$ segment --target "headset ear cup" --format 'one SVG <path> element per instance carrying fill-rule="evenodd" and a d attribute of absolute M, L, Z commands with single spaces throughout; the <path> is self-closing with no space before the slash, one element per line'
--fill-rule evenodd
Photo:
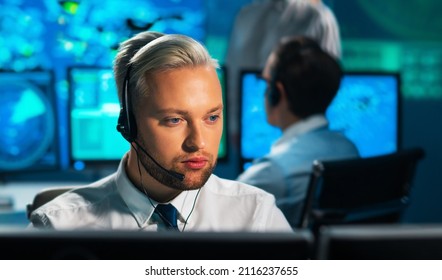
<path fill-rule="evenodd" d="M 127 110 L 125 106 L 123 106 L 120 111 L 120 112 L 117 125 L 117 131 L 119 131 L 124 138 L 129 142 L 134 142 L 137 136 L 137 128 L 135 119 L 133 113 Z"/>
<path fill-rule="evenodd" d="M 135 118 L 131 110 L 132 107 L 130 95 L 128 94 L 129 90 L 129 86 L 130 74 L 131 66 L 129 65 L 128 69 L 127 69 L 122 92 L 122 104 L 119 116 L 117 125 L 117 129 L 127 141 L 131 143 L 134 142 L 137 136 L 137 128 Z"/>
<path fill-rule="evenodd" d="M 122 108 L 121 108 L 118 120 L 117 129 L 118 133 L 119 131 L 123 137 L 129 142 L 133 142 L 134 139 L 131 134 L 129 128 L 130 127 L 127 120 L 127 113 L 124 107 Z"/>
<path fill-rule="evenodd" d="M 129 111 L 128 116 L 129 118 L 128 122 L 130 122 L 129 129 L 128 134 L 129 132 L 130 137 L 134 142 L 137 137 L 137 126 L 135 118 L 133 113 L 131 112 L 133 111 Z"/>

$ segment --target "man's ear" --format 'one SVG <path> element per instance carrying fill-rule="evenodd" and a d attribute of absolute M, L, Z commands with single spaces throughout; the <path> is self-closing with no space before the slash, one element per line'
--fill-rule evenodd
<path fill-rule="evenodd" d="M 287 93 L 283 84 L 279 81 L 278 80 L 275 84 L 276 89 L 279 93 L 279 104 L 284 104 L 288 104 L 288 100 Z M 287 105 L 283 105 L 285 106 Z"/>

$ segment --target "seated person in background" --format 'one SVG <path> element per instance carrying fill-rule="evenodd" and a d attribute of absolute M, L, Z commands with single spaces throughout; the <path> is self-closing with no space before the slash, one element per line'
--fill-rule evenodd
<path fill-rule="evenodd" d="M 184 35 L 165 35 L 155 32 L 142 32 L 122 44 L 116 57 L 114 68 L 121 108 L 117 129 L 131 145 L 130 150 L 122 159 L 117 171 L 113 174 L 89 185 L 64 193 L 31 213 L 31 221 L 34 227 L 61 229 L 110 229 L 155 231 L 164 229 L 198 231 L 292 231 L 291 227 L 276 204 L 273 196 L 262 190 L 243 183 L 222 179 L 212 174 L 216 164 L 223 125 L 223 108 L 222 93 L 216 70 L 218 64 L 200 43 Z"/>
<path fill-rule="evenodd" d="M 240 83 L 239 77 L 242 70 L 253 69 L 263 69 L 267 59 L 273 48 L 284 36 L 307 36 L 317 41 L 322 48 L 336 58 L 341 59 L 341 47 L 340 32 L 338 22 L 332 10 L 320 0 L 254 0 L 242 7 L 236 15 L 234 24 L 229 38 L 229 42 L 225 59 L 225 65 L 227 73 L 227 99 L 230 119 L 228 128 L 233 142 L 237 142 L 239 130 L 238 121 L 240 108 L 236 101 L 239 93 Z"/>
<path fill-rule="evenodd" d="M 282 210 L 292 227 L 297 226 L 306 194 L 308 182 L 313 161 L 317 159 L 334 159 L 358 157 L 358 151 L 354 144 L 341 133 L 329 130 L 325 114 L 327 108 L 337 93 L 343 73 L 338 62 L 326 52 L 313 40 L 303 36 L 284 38 L 269 57 L 262 76 L 268 83 L 265 104 L 268 123 L 282 129 L 283 135 L 272 146 L 270 153 L 262 158 L 255 161 L 249 168 L 239 175 L 238 180 L 250 184 L 257 186 L 275 195 L 278 207 Z"/>

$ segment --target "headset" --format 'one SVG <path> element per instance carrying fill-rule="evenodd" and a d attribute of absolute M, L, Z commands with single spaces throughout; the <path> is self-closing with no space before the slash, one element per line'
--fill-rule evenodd
<path fill-rule="evenodd" d="M 130 77 L 131 65 L 129 65 L 126 72 L 125 78 L 123 83 L 122 98 L 122 102 L 119 116 L 117 125 L 117 129 L 126 140 L 130 143 L 135 141 L 137 136 L 137 127 L 135 118 L 131 110 L 131 105 L 132 107 L 130 96 L 128 95 L 129 83 Z"/>
<path fill-rule="evenodd" d="M 132 68 L 130 64 L 127 69 L 123 85 L 122 96 L 122 102 L 119 116 L 116 128 L 126 140 L 130 143 L 134 142 L 141 151 L 145 154 L 159 167 L 169 175 L 183 182 L 185 175 L 165 168 L 156 161 L 136 140 L 137 136 L 137 127 L 136 120 L 132 111 L 130 95 L 128 94 L 129 90 L 130 72 Z"/>

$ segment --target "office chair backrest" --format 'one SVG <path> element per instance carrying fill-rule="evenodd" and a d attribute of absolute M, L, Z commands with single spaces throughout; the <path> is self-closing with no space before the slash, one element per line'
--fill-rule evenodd
<path fill-rule="evenodd" d="M 412 148 L 390 154 L 368 158 L 363 158 L 327 161 L 314 161 L 313 166 L 313 171 L 310 178 L 306 200 L 301 219 L 300 227 L 317 229 L 320 225 L 329 224 L 337 224 L 398 222 L 403 211 L 409 203 L 410 189 L 418 161 L 425 155 L 422 148 Z"/>
<path fill-rule="evenodd" d="M 27 204 L 26 209 L 28 219 L 29 219 L 32 212 L 36 209 L 55 198 L 56 197 L 74 188 L 75 187 L 53 187 L 49 188 L 46 188 L 37 193 L 32 202 L 33 203 Z"/>

